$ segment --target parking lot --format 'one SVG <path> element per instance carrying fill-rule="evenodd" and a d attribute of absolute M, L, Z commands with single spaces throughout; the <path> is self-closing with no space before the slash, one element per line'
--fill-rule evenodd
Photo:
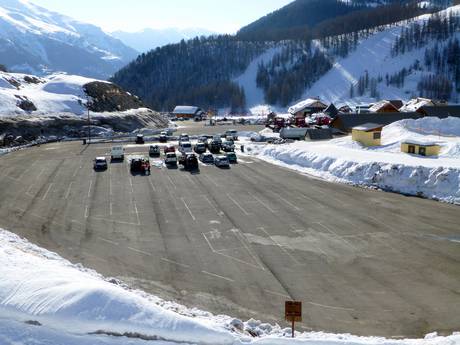
<path fill-rule="evenodd" d="M 79 262 L 107 276 L 118 277 L 133 286 L 181 303 L 246 319 L 254 318 L 283 324 L 284 300 L 304 301 L 304 321 L 299 328 L 368 335 L 397 336 L 421 336 L 433 330 L 444 332 L 458 330 L 460 299 L 460 216 L 459 207 L 432 201 L 329 183 L 303 175 L 244 156 L 239 156 L 239 163 L 226 170 L 200 164 L 199 172 L 188 172 L 181 169 L 167 169 L 160 159 L 152 159 L 151 176 L 131 175 L 128 161 L 110 164 L 106 171 L 95 172 L 92 168 L 94 156 L 109 156 L 111 144 L 83 146 L 80 142 L 50 144 L 16 152 L 0 158 L 0 225 L 44 247 L 56 252 L 75 263 Z M 148 146 L 127 145 L 127 155 L 147 154 Z M 203 130 L 187 130 L 191 134 L 200 134 Z"/>

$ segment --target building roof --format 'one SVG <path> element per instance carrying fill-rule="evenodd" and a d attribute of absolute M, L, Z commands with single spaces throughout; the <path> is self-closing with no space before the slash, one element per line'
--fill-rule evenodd
<path fill-rule="evenodd" d="M 401 143 L 405 144 L 423 146 L 439 146 L 441 145 L 437 142 L 427 140 L 413 139 L 407 139 L 409 140 L 405 140 Z"/>
<path fill-rule="evenodd" d="M 310 140 L 320 140 L 333 139 L 332 129 L 328 128 L 320 128 L 316 129 L 312 128 L 308 128 L 310 129 L 307 129 L 307 136 L 308 136 Z"/>
<path fill-rule="evenodd" d="M 395 107 L 391 102 L 386 100 L 382 100 L 374 104 L 369 108 L 369 112 L 379 112 L 384 108 L 389 107 L 392 111 L 397 112 L 398 112 L 398 108 Z"/>
<path fill-rule="evenodd" d="M 401 112 L 415 112 L 421 108 L 427 106 L 434 106 L 434 102 L 430 99 L 424 98 L 414 98 L 416 99 L 412 99 L 408 102 L 402 107 L 400 109 Z"/>
<path fill-rule="evenodd" d="M 402 100 L 388 100 L 388 102 L 390 102 L 395 108 L 399 110 L 404 104 Z"/>
<path fill-rule="evenodd" d="M 192 114 L 194 115 L 200 112 L 202 112 L 201 108 L 194 106 L 176 106 L 173 112 L 173 114 L 181 114 L 183 115 Z"/>
<path fill-rule="evenodd" d="M 370 131 L 381 128 L 385 125 L 374 123 L 365 123 L 358 126 L 353 127 L 353 130 L 366 131 Z"/>
<path fill-rule="evenodd" d="M 425 106 L 421 108 L 421 110 L 425 115 L 430 116 L 435 116 L 440 118 L 455 117 L 460 117 L 460 105 L 442 105 L 440 106 Z"/>
<path fill-rule="evenodd" d="M 335 128 L 339 129 L 343 131 L 351 131 L 352 128 L 364 124 L 369 123 L 379 123 L 383 125 L 387 125 L 400 120 L 407 119 L 418 119 L 424 116 L 419 113 L 414 112 L 408 113 L 410 112 L 402 113 L 398 112 L 396 113 L 385 113 L 384 115 L 377 113 L 360 113 L 341 114 L 337 115 L 335 119 L 332 120 L 331 126 Z"/>
<path fill-rule="evenodd" d="M 294 105 L 289 108 L 288 111 L 289 113 L 294 114 L 307 108 L 320 108 L 324 109 L 328 106 L 322 102 L 318 99 L 309 98 Z"/>
<path fill-rule="evenodd" d="M 325 113 L 332 117 L 335 117 L 339 112 L 335 105 L 332 103 L 324 110 L 324 114 Z"/>

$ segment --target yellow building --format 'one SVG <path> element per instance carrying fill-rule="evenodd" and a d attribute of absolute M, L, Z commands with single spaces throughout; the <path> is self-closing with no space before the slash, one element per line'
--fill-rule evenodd
<path fill-rule="evenodd" d="M 437 143 L 433 142 L 424 142 L 412 140 L 408 140 L 401 143 L 401 151 L 405 153 L 413 154 L 417 154 L 423 156 L 438 156 L 441 150 L 441 146 Z"/>
<path fill-rule="evenodd" d="M 372 123 L 367 123 L 362 125 L 352 128 L 352 140 L 358 142 L 359 142 L 365 146 L 381 146 L 381 134 L 383 127 L 383 125 Z"/>

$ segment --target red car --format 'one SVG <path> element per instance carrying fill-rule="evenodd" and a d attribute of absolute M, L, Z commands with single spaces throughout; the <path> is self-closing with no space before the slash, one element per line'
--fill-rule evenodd
<path fill-rule="evenodd" d="M 164 149 L 164 154 L 169 153 L 175 153 L 175 151 L 176 151 L 174 146 L 170 145 L 171 146 L 165 146 Z"/>

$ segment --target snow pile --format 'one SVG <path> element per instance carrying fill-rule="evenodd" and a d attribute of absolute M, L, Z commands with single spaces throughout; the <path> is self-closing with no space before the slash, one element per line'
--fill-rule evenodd
<path fill-rule="evenodd" d="M 86 96 L 82 88 L 86 84 L 97 80 L 77 76 L 62 74 L 55 74 L 41 78 L 24 74 L 0 72 L 0 116 L 23 115 L 29 115 L 30 111 L 23 110 L 18 105 L 21 99 L 26 99 L 33 103 L 37 110 L 32 112 L 35 115 L 61 113 L 72 113 L 78 115 L 83 115 L 86 110 L 85 105 L 87 101 Z"/>
<path fill-rule="evenodd" d="M 453 203 L 460 204 L 460 119 L 456 118 L 439 119 L 435 118 L 425 118 L 417 120 L 403 120 L 384 127 L 382 134 L 382 146 L 367 148 L 363 147 L 358 143 L 352 141 L 350 136 L 325 142 L 298 142 L 286 145 L 250 145 L 246 148 L 249 153 L 267 161 L 324 178 L 331 181 L 371 187 Z M 423 157 L 401 153 L 400 143 L 405 140 L 433 141 L 441 144 L 442 150 L 439 157 Z"/>
<path fill-rule="evenodd" d="M 262 345 L 307 344 L 314 345 L 326 342 L 331 345 L 451 345 L 460 343 L 460 332 L 448 337 L 438 337 L 435 333 L 419 340 L 405 340 L 391 341 L 383 338 L 328 334 L 320 332 L 298 333 L 295 340 L 290 339 L 290 329 L 271 325 L 252 319 L 246 322 L 226 316 L 214 316 L 209 313 L 167 302 L 141 292 L 128 289 L 124 284 L 114 279 L 107 280 L 93 271 L 85 269 L 80 265 L 73 265 L 55 254 L 35 246 L 13 234 L 0 229 L 0 319 L 0 344 L 65 344 L 69 345 L 94 344 L 146 344 L 142 339 L 155 340 L 155 344 L 183 343 L 225 345 L 257 344 Z"/>
<path fill-rule="evenodd" d="M 135 293 L 130 292 L 115 284 L 109 283 L 93 272 L 72 265 L 55 254 L 40 249 L 4 231 L 0 231 L 0 303 L 0 316 L 16 315 L 15 319 L 35 320 L 45 325 L 51 325 L 54 329 L 79 334 L 86 334 L 100 331 L 123 334 L 127 331 L 177 342 L 189 341 L 194 343 L 211 344 L 232 344 L 235 338 L 221 326 L 207 320 L 191 319 L 164 309 Z"/>

